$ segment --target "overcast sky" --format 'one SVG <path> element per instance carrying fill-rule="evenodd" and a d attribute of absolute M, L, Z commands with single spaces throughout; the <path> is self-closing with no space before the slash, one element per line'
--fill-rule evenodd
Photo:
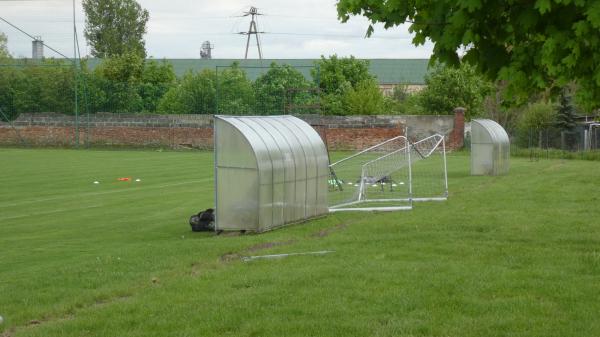
<path fill-rule="evenodd" d="M 343 24 L 338 21 L 334 0 L 298 0 L 294 1 L 272 0 L 256 0 L 252 2 L 233 0 L 137 0 L 141 5 L 149 11 L 150 17 L 145 38 L 148 55 L 157 58 L 198 58 L 201 42 L 208 40 L 214 45 L 213 58 L 244 58 L 246 37 L 235 33 L 248 30 L 250 19 L 246 17 L 238 17 L 252 6 L 256 6 L 263 15 L 258 18 L 258 29 L 266 33 L 261 35 L 261 44 L 264 58 L 317 58 L 321 55 L 337 54 L 341 56 L 353 55 L 360 58 L 429 58 L 432 50 L 432 44 L 418 47 L 413 46 L 407 25 L 386 31 L 379 26 L 373 38 L 363 39 L 368 23 L 363 17 L 354 17 L 347 23 Z M 0 16 L 34 36 L 41 36 L 46 44 L 69 56 L 73 56 L 72 0 L 0 0 Z M 0 20 L 0 30 L 8 36 L 8 49 L 14 57 L 31 57 L 31 39 Z M 76 0 L 76 23 L 80 38 L 81 55 L 88 55 L 89 49 L 82 34 L 85 22 L 80 0 Z M 249 58 L 258 58 L 256 43 L 252 40 Z M 44 56 L 58 56 L 46 48 Z"/>

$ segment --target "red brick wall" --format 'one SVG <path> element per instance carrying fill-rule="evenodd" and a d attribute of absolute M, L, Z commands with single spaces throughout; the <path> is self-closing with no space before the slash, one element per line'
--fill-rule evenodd
<path fill-rule="evenodd" d="M 375 128 L 333 128 L 322 130 L 322 128 L 317 128 L 322 138 L 326 138 L 327 147 L 331 150 L 353 150 L 364 149 L 382 142 L 388 139 L 398 136 L 403 135 L 404 128 L 398 127 L 385 128 L 381 127 Z"/>
<path fill-rule="evenodd" d="M 79 129 L 79 141 L 81 145 L 88 143 L 92 146 L 116 146 L 147 147 L 190 147 L 206 149 L 212 149 L 213 143 L 213 128 L 199 128 L 181 127 L 177 128 L 155 127 L 103 127 L 101 128 L 90 128 L 89 135 L 85 129 Z M 19 145 L 22 139 L 27 145 L 38 146 L 73 146 L 75 142 L 75 127 L 53 126 L 31 126 L 17 127 L 20 138 L 13 128 L 0 126 L 0 145 Z"/>
<path fill-rule="evenodd" d="M 89 137 L 90 144 L 95 145 L 141 146 L 160 147 L 189 147 L 205 149 L 212 149 L 213 145 L 213 128 L 207 128 L 175 127 L 173 128 L 161 127 L 105 127 L 101 128 L 92 128 Z M 85 132 L 80 136 L 85 138 Z M 81 141 L 87 141 L 83 138 L 80 138 Z"/>
<path fill-rule="evenodd" d="M 462 148 L 464 145 L 464 133 L 465 113 L 465 109 L 459 107 L 454 110 L 454 127 L 449 136 L 447 147 L 451 149 Z"/>
<path fill-rule="evenodd" d="M 188 116 L 166 115 L 117 115 L 105 114 L 93 117 L 88 133 L 85 125 L 79 128 L 79 144 L 95 146 L 164 147 L 172 148 L 189 147 L 207 149 L 213 149 L 212 117 L 195 115 Z M 301 116 L 305 121 L 314 126 L 321 135 L 326 137 L 328 148 L 338 150 L 352 150 L 363 149 L 399 135 L 403 135 L 407 124 L 410 138 L 419 139 L 437 132 L 447 134 L 447 148 L 451 149 L 461 147 L 463 143 L 464 121 L 464 110 L 457 109 L 453 122 L 451 116 L 354 116 L 349 117 L 337 116 Z M 5 123 L 0 123 L 0 145 L 20 145 L 22 139 L 30 146 L 75 146 L 75 130 L 72 116 L 49 114 L 47 115 L 24 115 L 10 125 Z M 22 138 L 17 137 L 16 129 Z"/>
<path fill-rule="evenodd" d="M 9 145 L 17 145 L 24 141 L 27 145 L 38 146 L 69 146 L 73 144 L 75 132 L 73 127 L 36 126 L 29 126 L 25 127 L 19 126 L 13 128 L 6 126 L 0 126 L 0 144 Z"/>

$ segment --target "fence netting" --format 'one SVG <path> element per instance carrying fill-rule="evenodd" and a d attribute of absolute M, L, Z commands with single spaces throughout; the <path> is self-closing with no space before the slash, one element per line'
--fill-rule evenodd
<path fill-rule="evenodd" d="M 78 61 L 49 59 L 40 60 L 8 59 L 0 63 L 0 123 L 3 145 L 12 145 L 109 146 L 117 145 L 147 147 L 197 148 L 199 142 L 193 140 L 211 137 L 209 116 L 214 114 L 243 115 L 314 114 L 320 113 L 318 75 L 318 69 L 312 66 L 298 67 L 274 64 L 263 67 L 241 67 L 237 65 L 188 72 L 176 78 L 167 61 L 148 61 L 137 74 L 115 73 L 110 64 L 90 66 L 84 59 Z"/>
<path fill-rule="evenodd" d="M 527 157 L 533 160 L 544 158 L 579 159 L 600 159 L 600 123 L 589 122 L 580 124 L 575 128 L 568 130 L 550 127 L 546 128 L 534 129 L 512 132 L 510 136 L 511 140 L 511 155 Z"/>

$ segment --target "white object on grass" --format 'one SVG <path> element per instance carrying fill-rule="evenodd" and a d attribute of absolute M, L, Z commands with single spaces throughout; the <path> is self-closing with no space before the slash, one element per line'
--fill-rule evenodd
<path fill-rule="evenodd" d="M 259 259 L 273 259 L 282 258 L 290 256 L 307 255 L 322 255 L 335 252 L 336 251 L 329 251 L 324 251 L 308 252 L 294 253 L 278 254 L 268 255 L 252 256 L 242 257 L 242 261 L 246 262 Z"/>
<path fill-rule="evenodd" d="M 95 181 L 92 183 L 96 184 L 99 184 L 99 181 Z"/>
<path fill-rule="evenodd" d="M 137 182 L 141 182 L 141 179 L 137 178 L 139 179 L 134 180 Z"/>
<path fill-rule="evenodd" d="M 4 323 L 3 322 L 3 318 L 4 317 L 0 316 L 0 324 Z"/>

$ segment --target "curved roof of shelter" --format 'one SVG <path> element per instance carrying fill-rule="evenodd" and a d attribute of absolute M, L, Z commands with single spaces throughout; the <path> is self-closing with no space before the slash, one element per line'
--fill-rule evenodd
<path fill-rule="evenodd" d="M 507 133 L 503 127 L 495 121 L 488 119 L 475 119 L 471 121 L 481 126 L 487 133 L 490 142 L 496 144 L 505 144 L 509 143 L 509 138 Z"/>
<path fill-rule="evenodd" d="M 287 160 L 295 160 L 298 158 L 285 158 L 283 153 L 291 153 L 296 157 L 302 154 L 304 163 L 314 161 L 314 158 L 321 156 L 327 156 L 324 144 L 317 132 L 306 122 L 296 117 L 288 115 L 278 116 L 232 116 L 218 115 L 217 118 L 227 122 L 238 130 L 246 140 L 253 151 L 260 169 L 278 169 L 273 165 L 278 165 Z"/>

